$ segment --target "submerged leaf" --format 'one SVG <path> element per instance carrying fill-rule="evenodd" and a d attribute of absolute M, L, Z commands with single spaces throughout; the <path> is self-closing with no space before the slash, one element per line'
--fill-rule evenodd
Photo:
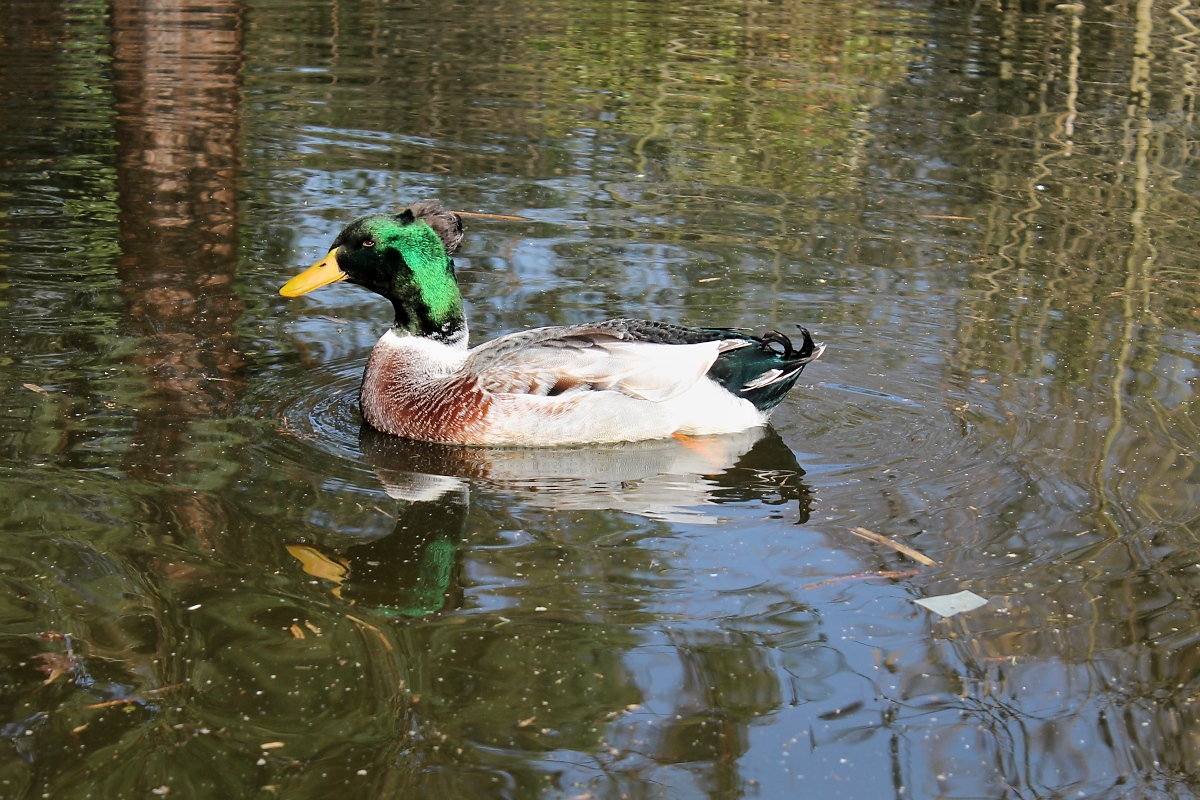
<path fill-rule="evenodd" d="M 303 569 L 307 574 L 339 584 L 344 581 L 349 571 L 348 566 L 344 561 L 335 560 L 316 549 L 305 545 L 289 545 L 286 550 L 301 563 Z"/>
<path fill-rule="evenodd" d="M 37 668 L 48 675 L 42 685 L 49 685 L 62 675 L 70 675 L 75 668 L 77 663 L 75 656 L 70 653 L 61 654 L 53 653 L 42 653 L 37 656 L 42 662 Z"/>

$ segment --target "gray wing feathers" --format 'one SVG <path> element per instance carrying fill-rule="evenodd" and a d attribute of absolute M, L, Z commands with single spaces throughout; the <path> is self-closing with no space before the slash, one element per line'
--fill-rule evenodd
<path fill-rule="evenodd" d="M 665 344 L 642 340 L 616 319 L 596 324 L 533 329 L 497 339 L 472 351 L 464 364 L 463 371 L 476 375 L 489 391 L 556 396 L 572 392 L 614 390 L 633 397 L 656 402 L 672 399 L 688 389 L 705 375 L 720 353 L 722 342 L 718 340 L 688 344 Z"/>

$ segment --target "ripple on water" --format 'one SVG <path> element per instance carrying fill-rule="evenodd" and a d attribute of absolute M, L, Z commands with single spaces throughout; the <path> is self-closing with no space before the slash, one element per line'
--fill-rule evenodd
<path fill-rule="evenodd" d="M 362 418 L 358 406 L 358 394 L 364 362 L 362 354 L 340 356 L 313 366 L 298 373 L 291 370 L 279 373 L 275 379 L 264 383 L 260 390 L 266 397 L 256 398 L 260 415 L 278 420 L 280 432 L 294 440 L 304 442 L 305 446 L 292 457 L 302 459 L 300 466 L 311 468 L 312 449 L 347 464 L 361 465 L 361 450 L 359 440 Z"/>

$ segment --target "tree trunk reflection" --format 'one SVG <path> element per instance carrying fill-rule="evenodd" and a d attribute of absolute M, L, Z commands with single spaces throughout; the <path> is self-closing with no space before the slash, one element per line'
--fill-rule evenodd
<path fill-rule="evenodd" d="M 135 437 L 141 449 L 128 466 L 131 475 L 148 478 L 170 472 L 183 447 L 188 423 L 197 419 L 227 414 L 244 386 L 243 364 L 233 327 L 243 308 L 232 286 L 236 272 L 238 143 L 241 108 L 239 83 L 242 60 L 242 4 L 236 0 L 114 0 L 112 10 L 121 255 L 118 266 L 126 308 L 126 331 L 142 340 L 135 359 L 145 370 L 152 398 L 141 408 Z"/>

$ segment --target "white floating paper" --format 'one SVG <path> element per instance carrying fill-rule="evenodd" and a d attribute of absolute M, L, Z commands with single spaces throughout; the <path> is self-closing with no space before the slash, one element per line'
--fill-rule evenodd
<path fill-rule="evenodd" d="M 914 602 L 941 616 L 947 617 L 975 609 L 988 603 L 986 599 L 968 590 L 964 590 L 957 593 L 918 599 Z"/>

